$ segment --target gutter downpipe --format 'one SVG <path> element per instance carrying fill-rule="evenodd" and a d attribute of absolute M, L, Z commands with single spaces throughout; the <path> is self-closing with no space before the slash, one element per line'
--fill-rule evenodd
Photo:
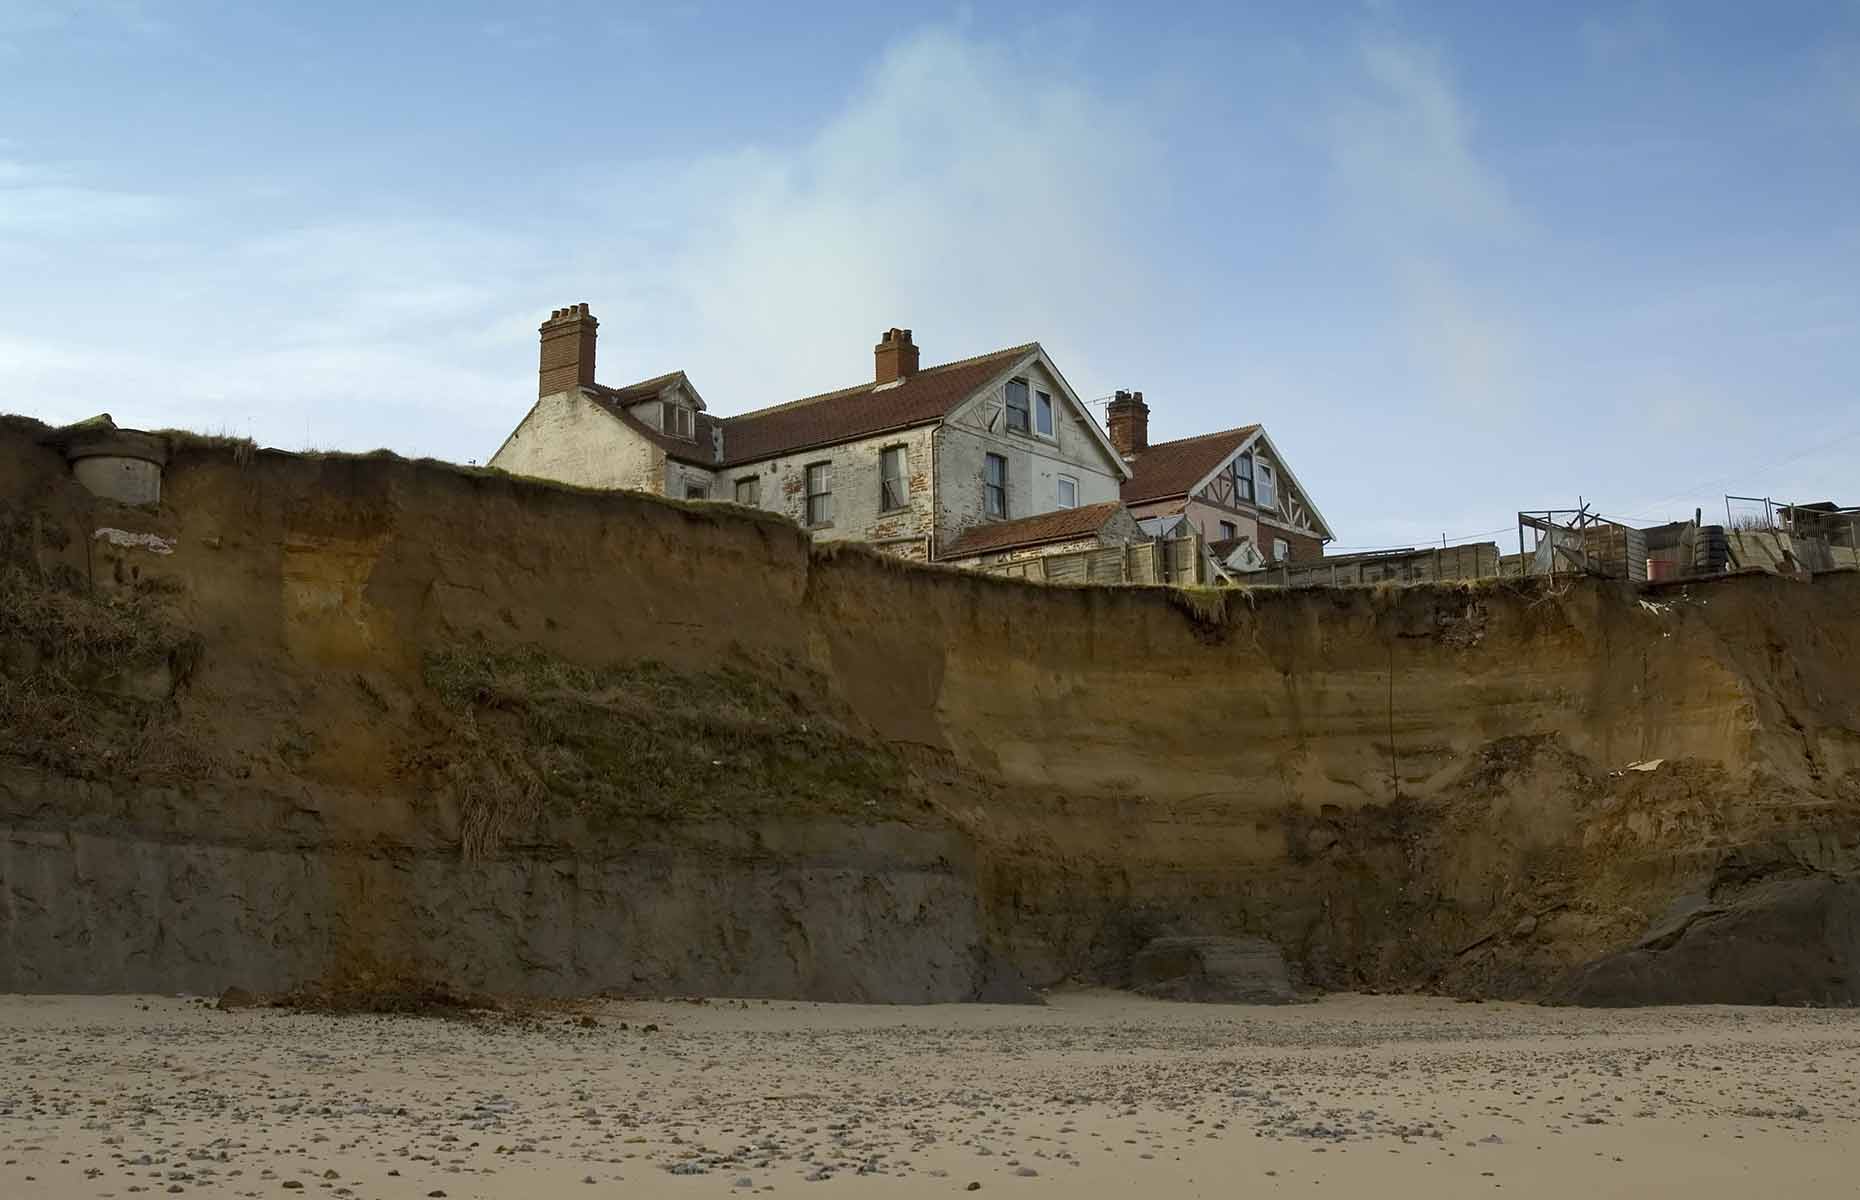
<path fill-rule="evenodd" d="M 943 426 L 940 420 L 932 429 L 930 440 L 930 528 L 927 538 L 927 562 L 937 562 L 938 545 L 936 537 L 938 514 L 936 499 L 938 480 L 938 447 L 940 434 Z"/>

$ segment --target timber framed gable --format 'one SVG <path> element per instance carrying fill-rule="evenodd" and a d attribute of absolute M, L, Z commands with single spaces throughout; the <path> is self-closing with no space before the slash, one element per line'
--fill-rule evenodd
<path fill-rule="evenodd" d="M 1188 491 L 1191 497 L 1212 505 L 1251 516 L 1269 524 L 1320 539 L 1331 539 L 1334 535 L 1262 428 L 1257 430 Z"/>

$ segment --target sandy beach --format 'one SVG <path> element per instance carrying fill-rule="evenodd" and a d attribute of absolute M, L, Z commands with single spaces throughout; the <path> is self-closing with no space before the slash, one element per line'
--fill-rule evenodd
<path fill-rule="evenodd" d="M 0 1000 L 0 1196 L 70 1198 L 139 1195 L 466 1197 L 725 1195 L 780 1190 L 923 1196 L 968 1192 L 1089 1196 L 1377 1195 L 1747 1196 L 1756 1188 L 1810 1196 L 1846 1193 L 1860 1164 L 1860 1016 L 1849 1011 L 1700 1008 L 1608 1012 L 1349 995 L 1289 1009 L 1172 1005 L 1108 993 L 1075 993 L 1039 1007 L 866 1007 L 747 1001 L 612 1003 L 530 1017 L 471 1020 L 309 1014 L 269 1009 L 217 1011 L 200 1000 L 170 997 L 11 997 Z"/>

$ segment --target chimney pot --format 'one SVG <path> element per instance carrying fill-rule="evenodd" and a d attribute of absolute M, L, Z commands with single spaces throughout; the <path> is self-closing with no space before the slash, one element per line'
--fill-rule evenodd
<path fill-rule="evenodd" d="M 919 348 L 913 343 L 911 330 L 893 327 L 885 331 L 875 349 L 875 379 L 878 384 L 892 383 L 916 374 L 919 368 Z"/>
<path fill-rule="evenodd" d="M 591 386 L 595 381 L 596 341 L 599 321 L 589 313 L 589 305 L 584 302 L 553 310 L 549 320 L 540 327 L 539 397 L 568 391 L 578 386 Z"/>

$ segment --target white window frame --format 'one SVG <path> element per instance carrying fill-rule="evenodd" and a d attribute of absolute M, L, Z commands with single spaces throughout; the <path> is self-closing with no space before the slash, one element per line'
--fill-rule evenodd
<path fill-rule="evenodd" d="M 907 446 L 901 442 L 880 448 L 880 511 L 885 514 L 909 508 L 908 463 Z M 894 478 L 887 475 L 887 464 L 893 461 L 897 464 L 895 495 L 887 495 Z"/>
<path fill-rule="evenodd" d="M 749 507 L 759 507 L 760 499 L 760 478 L 756 475 L 737 477 L 734 481 L 734 499 L 737 504 Z M 744 495 L 745 484 L 749 490 L 749 496 L 745 500 Z"/>
<path fill-rule="evenodd" d="M 1291 555 L 1291 544 L 1286 538 L 1274 537 L 1272 541 L 1273 561 L 1277 563 L 1289 562 Z"/>
<path fill-rule="evenodd" d="M 1056 441 L 1056 408 L 1052 395 L 1044 391 L 1037 390 L 1033 392 L 1032 421 L 1033 431 L 1036 436 L 1046 439 Z M 1043 416 L 1045 428 L 1041 428 Z"/>
<path fill-rule="evenodd" d="M 1238 527 L 1236 522 L 1225 520 L 1220 520 L 1217 525 L 1221 535 L 1219 540 L 1226 541 L 1236 539 L 1238 535 Z"/>
<path fill-rule="evenodd" d="M 694 410 L 670 400 L 661 402 L 661 425 L 663 433 L 684 439 L 694 439 L 695 435 Z"/>
<path fill-rule="evenodd" d="M 1076 477 L 1062 474 L 1057 476 L 1056 481 L 1055 503 L 1058 508 L 1065 509 L 1077 508 L 1078 504 L 1078 481 Z M 1069 488 L 1071 494 L 1069 500 L 1066 494 Z"/>
<path fill-rule="evenodd" d="M 1259 508 L 1275 512 L 1278 508 L 1275 469 L 1269 464 L 1255 459 L 1254 466 L 1255 502 Z"/>
<path fill-rule="evenodd" d="M 831 460 L 823 460 L 804 465 L 804 518 L 807 528 L 823 528 L 833 526 L 833 485 Z M 816 490 L 816 470 L 822 487 Z"/>
<path fill-rule="evenodd" d="M 1032 430 L 1032 390 L 1027 379 L 1012 379 L 1005 385 L 1004 396 L 1005 426 L 1008 432 L 1023 434 L 1030 434 Z M 1013 404 L 1012 398 L 1017 387 L 1025 403 L 1017 410 Z M 1024 423 L 1017 424 L 1015 415 L 1018 411 L 1024 419 Z"/>
<path fill-rule="evenodd" d="M 984 461 L 984 470 L 982 474 L 984 516 L 990 519 L 1009 519 L 1008 481 L 1009 477 L 1008 460 L 1004 454 L 986 453 Z M 999 463 L 999 483 L 990 482 L 989 469 Z M 999 511 L 995 510 L 991 502 L 995 492 L 999 492 Z"/>
<path fill-rule="evenodd" d="M 684 482 L 685 500 L 708 500 L 710 489 L 707 483 L 693 481 L 687 478 Z"/>

